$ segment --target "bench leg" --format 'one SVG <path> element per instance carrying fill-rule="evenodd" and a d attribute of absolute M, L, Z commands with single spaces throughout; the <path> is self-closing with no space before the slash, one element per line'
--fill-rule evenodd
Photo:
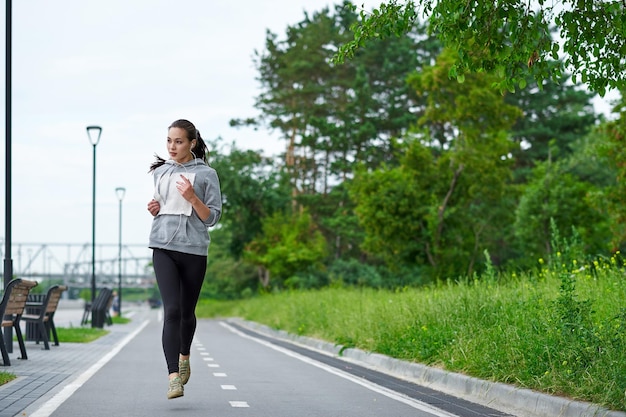
<path fill-rule="evenodd" d="M 55 325 L 53 319 L 53 315 L 51 315 L 46 323 L 46 328 L 47 334 L 51 333 L 54 341 L 54 346 L 59 346 L 59 342 Z"/>
<path fill-rule="evenodd" d="M 48 336 L 46 327 L 43 321 L 38 321 L 37 323 L 37 327 L 39 330 L 40 336 L 44 343 L 44 350 L 50 350 Z"/>
<path fill-rule="evenodd" d="M 24 360 L 28 359 L 26 350 L 21 330 L 19 324 L 19 322 L 14 322 L 14 327 L 16 335 L 20 349 L 21 355 L 20 359 L 24 359 Z"/>
<path fill-rule="evenodd" d="M 3 366 L 9 366 L 11 365 L 10 360 L 6 346 L 5 346 L 2 328 L 0 328 L 0 350 L 2 355 L 3 361 Z"/>
<path fill-rule="evenodd" d="M 85 325 L 88 323 L 90 315 L 91 315 L 91 309 L 85 309 L 81 322 L 81 325 Z"/>

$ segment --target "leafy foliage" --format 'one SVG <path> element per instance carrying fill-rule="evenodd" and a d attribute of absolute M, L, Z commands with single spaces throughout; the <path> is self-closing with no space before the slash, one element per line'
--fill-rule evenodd
<path fill-rule="evenodd" d="M 622 242 L 626 242 L 626 212 L 623 207 L 626 207 L 626 102 L 622 99 L 615 107 L 615 112 L 619 113 L 619 118 L 606 124 L 600 128 L 598 133 L 605 139 L 600 151 L 615 172 L 615 181 L 598 194 L 600 200 L 599 205 L 606 210 L 606 214 L 609 219 L 613 237 L 612 242 L 614 250 L 620 249 Z"/>
<path fill-rule="evenodd" d="M 305 211 L 289 215 L 278 213 L 264 219 L 263 224 L 263 234 L 251 242 L 246 249 L 245 256 L 247 260 L 265 270 L 265 277 L 261 282 L 266 289 L 271 285 L 276 288 L 280 288 L 287 284 L 289 279 L 297 276 L 299 272 L 307 271 L 311 267 L 319 269 L 326 256 L 327 250 L 326 240 L 313 222 L 311 216 Z"/>
<path fill-rule="evenodd" d="M 541 86 L 547 78 L 558 82 L 565 70 L 572 72 L 574 81 L 580 80 L 603 97 L 608 87 L 623 89 L 626 85 L 626 76 L 624 70 L 626 51 L 626 9 L 621 1 L 567 0 L 561 2 L 509 0 L 495 2 L 455 0 L 411 0 L 404 2 L 391 0 L 382 4 L 371 12 L 360 11 L 361 20 L 353 25 L 354 38 L 340 49 L 335 57 L 337 63 L 351 57 L 371 39 L 381 39 L 405 34 L 421 16 L 427 16 L 430 30 L 447 46 L 458 54 L 455 63 L 450 69 L 450 76 L 462 82 L 467 74 L 484 71 L 495 74 L 498 78 L 497 84 L 501 90 L 514 92 L 517 88 L 525 89 L 529 75 Z M 563 41 L 562 46 L 552 34 L 554 27 Z"/>
<path fill-rule="evenodd" d="M 565 238 L 571 237 L 574 230 L 586 237 L 585 241 L 589 244 L 596 243 L 586 248 L 587 253 L 601 253 L 608 249 L 606 238 L 594 235 L 599 232 L 604 236 L 605 228 L 598 228 L 602 223 L 601 215 L 588 200 L 592 187 L 590 183 L 581 180 L 564 169 L 564 164 L 547 162 L 541 163 L 533 170 L 533 176 L 521 197 L 516 213 L 515 231 L 524 254 L 531 259 L 535 259 L 549 255 L 553 252 L 551 238 L 553 231 L 550 222 L 554 222 Z"/>
<path fill-rule="evenodd" d="M 362 27 L 365 20 L 347 3 L 309 14 L 281 36 L 268 32 L 264 49 L 255 54 L 261 91 L 256 98 L 257 117 L 234 120 L 232 125 L 274 129 L 285 143 L 286 154 L 267 158 L 260 152 L 216 147 L 213 164 L 223 178 L 224 216 L 215 236 L 204 294 L 214 298 L 246 297 L 252 293 L 289 288 L 317 288 L 325 285 L 400 288 L 442 280 L 473 277 L 485 270 L 494 281 L 504 268 L 532 268 L 536 256 L 551 256 L 554 249 L 549 240 L 548 222 L 554 221 L 566 236 L 577 233 L 583 249 L 593 254 L 609 255 L 608 239 L 613 239 L 612 250 L 622 246 L 620 188 L 616 175 L 621 169 L 619 140 L 620 121 L 606 123 L 595 115 L 589 94 L 565 74 L 555 82 L 525 73 L 524 89 L 503 94 L 493 87 L 503 80 L 496 70 L 459 71 L 459 49 L 431 36 L 412 10 L 400 5 L 381 5 L 380 19 L 395 6 L 404 20 L 382 27 L 376 39 L 366 40 L 343 65 L 332 58 L 354 35 L 349 28 Z M 487 59 L 495 43 L 476 46 L 478 38 L 466 37 L 464 47 Z M 489 17 L 495 5 L 470 3 L 468 7 Z M 497 2 L 502 20 L 517 2 Z M 504 58 L 515 53 L 513 46 L 501 50 Z M 474 17 L 465 23 L 476 29 Z M 522 30 L 511 22 L 510 30 Z"/>
<path fill-rule="evenodd" d="M 408 74 L 433 59 L 441 49 L 437 43 L 423 35 L 425 30 L 417 25 L 407 29 L 412 35 L 399 39 L 390 39 L 377 44 L 357 55 L 353 61 L 345 65 L 335 65 L 331 58 L 340 46 L 349 40 L 349 27 L 356 21 L 357 15 L 348 9 L 345 5 L 337 5 L 332 12 L 328 9 L 305 16 L 304 20 L 296 25 L 288 27 L 285 40 L 268 32 L 264 51 L 256 53 L 255 64 L 259 72 L 261 91 L 254 106 L 261 112 L 260 117 L 232 121 L 237 126 L 248 124 L 267 126 L 278 131 L 287 143 L 284 164 L 293 196 L 329 192 L 330 184 L 342 181 L 349 177 L 355 165 L 361 163 L 374 168 L 393 159 L 392 139 L 401 135 L 418 119 L 415 113 L 416 97 L 405 81 Z"/>
<path fill-rule="evenodd" d="M 545 82 L 541 89 L 530 79 L 527 88 L 505 96 L 505 102 L 523 110 L 524 116 L 517 119 L 511 131 L 511 138 L 517 145 L 513 152 L 513 156 L 515 160 L 515 182 L 526 182 L 529 175 L 536 163 L 549 160 L 554 161 L 567 158 L 575 152 L 581 138 L 590 133 L 597 120 L 591 100 L 592 94 L 571 83 L 568 77 L 564 77 L 558 82 Z"/>
<path fill-rule="evenodd" d="M 231 233 L 232 227 L 221 227 L 211 232 L 212 241 L 209 251 L 209 260 L 201 294 L 201 298 L 222 299 L 232 299 L 243 298 L 256 292 L 259 287 L 259 279 L 256 267 L 244 261 L 242 257 L 236 258 L 229 249 L 229 245 L 232 240 Z"/>
<path fill-rule="evenodd" d="M 211 165 L 219 172 L 223 203 L 223 214 L 220 226 L 229 228 L 228 238 L 229 242 L 228 248 L 231 254 L 237 259 L 241 257 L 245 246 L 261 232 L 261 220 L 276 211 L 285 209 L 289 202 L 289 191 L 282 180 L 280 170 L 271 159 L 264 158 L 260 151 L 240 150 L 233 144 L 229 149 L 218 140 L 210 144 L 214 150 L 211 155 Z"/>
<path fill-rule="evenodd" d="M 497 242 L 489 240 L 492 231 L 504 226 L 510 218 L 502 203 L 507 192 L 511 162 L 508 158 L 512 143 L 508 141 L 505 132 L 520 114 L 518 109 L 505 103 L 502 97 L 490 88 L 490 78 L 484 74 L 472 75 L 467 83 L 460 84 L 444 76 L 450 61 L 450 51 L 445 51 L 434 66 L 424 68 L 421 73 L 412 75 L 409 81 L 419 96 L 425 97 L 426 106 L 419 122 L 423 127 L 414 133 L 416 138 L 408 141 L 399 160 L 401 166 L 373 171 L 360 170 L 351 185 L 352 197 L 357 204 L 356 212 L 366 232 L 364 247 L 369 252 L 382 256 L 390 267 L 401 262 L 429 265 L 438 277 L 472 274 L 485 246 L 496 251 Z M 466 261 L 462 264 L 458 263 L 459 258 Z"/>

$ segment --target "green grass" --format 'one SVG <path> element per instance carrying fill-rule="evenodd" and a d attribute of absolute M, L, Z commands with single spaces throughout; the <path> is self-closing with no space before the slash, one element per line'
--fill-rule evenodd
<path fill-rule="evenodd" d="M 13 374 L 8 372 L 0 371 L 0 386 L 9 382 L 16 378 L 16 375 Z"/>
<path fill-rule="evenodd" d="M 626 388 L 626 284 L 623 266 L 614 258 L 604 263 L 596 263 L 583 269 L 575 263 L 550 269 L 545 268 L 535 274 L 521 275 L 491 276 L 465 282 L 444 284 L 427 288 L 386 291 L 371 289 L 331 288 L 315 291 L 284 292 L 231 302 L 200 301 L 197 314 L 203 317 L 237 316 L 296 334 L 309 336 L 344 345 L 446 369 L 487 380 L 497 381 L 589 402 L 618 410 L 626 410 L 625 392 Z"/>
<path fill-rule="evenodd" d="M 112 318 L 112 323 L 115 324 L 126 324 L 130 322 L 131 320 L 131 319 L 124 317 L 115 316 L 113 317 Z"/>
<path fill-rule="evenodd" d="M 60 343 L 88 343 L 93 341 L 109 333 L 109 331 L 104 329 L 95 328 L 87 327 L 70 327 L 68 328 L 62 327 L 57 328 L 57 333 Z"/>

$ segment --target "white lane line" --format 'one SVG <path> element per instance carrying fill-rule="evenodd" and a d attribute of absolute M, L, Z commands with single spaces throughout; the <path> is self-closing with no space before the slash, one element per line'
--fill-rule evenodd
<path fill-rule="evenodd" d="M 30 417 L 48 417 L 65 401 L 77 390 L 84 384 L 101 368 L 114 357 L 119 353 L 119 351 L 144 329 L 150 320 L 145 320 L 139 327 L 115 346 L 96 363 L 89 368 L 77 378 L 66 386 L 59 392 L 36 411 L 32 413 Z"/>
<path fill-rule="evenodd" d="M 215 372 L 217 373 L 213 373 L 213 376 L 218 377 L 225 377 L 228 375 L 225 373 L 219 373 Z"/>
<path fill-rule="evenodd" d="M 249 407 L 248 403 L 244 401 L 229 401 L 231 407 L 241 408 L 245 408 Z"/>
<path fill-rule="evenodd" d="M 218 364 L 207 364 L 207 367 L 212 368 L 218 368 L 221 366 Z"/>
<path fill-rule="evenodd" d="M 197 350 L 201 351 L 205 351 L 207 349 L 204 347 L 200 347 L 202 346 L 201 344 L 198 348 L 197 346 Z"/>
<path fill-rule="evenodd" d="M 205 361 L 209 362 L 213 362 L 214 360 L 214 358 L 208 357 L 203 357 L 205 358 L 201 358 Z"/>
<path fill-rule="evenodd" d="M 371 382 L 330 366 L 276 345 L 261 339 L 259 339 L 244 333 L 224 322 L 219 322 L 219 324 L 239 336 L 253 341 L 289 356 L 343 378 L 387 397 L 428 413 L 438 417 L 459 417 L 456 415 L 434 407 L 430 405 Z"/>
<path fill-rule="evenodd" d="M 207 356 L 210 354 L 207 352 L 200 352 L 199 354 L 202 356 Z"/>
<path fill-rule="evenodd" d="M 221 389 L 226 390 L 237 390 L 236 386 L 232 385 L 221 385 Z"/>

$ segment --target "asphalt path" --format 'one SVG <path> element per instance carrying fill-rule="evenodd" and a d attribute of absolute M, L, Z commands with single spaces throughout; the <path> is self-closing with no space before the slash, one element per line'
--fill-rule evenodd
<path fill-rule="evenodd" d="M 171 400 L 166 399 L 167 374 L 160 341 L 161 329 L 160 312 L 153 310 L 143 317 L 135 318 L 142 321 L 140 326 L 93 369 L 87 369 L 83 375 L 75 380 L 71 389 L 59 393 L 30 415 L 34 417 L 56 417 L 111 416 L 154 417 L 178 415 L 188 417 L 202 416 L 309 417 L 399 417 L 504 416 L 505 414 L 434 392 L 425 392 L 416 385 L 365 369 L 318 352 L 268 338 L 232 324 L 216 320 L 199 320 L 191 355 L 191 378 L 185 389 L 184 397 Z"/>

